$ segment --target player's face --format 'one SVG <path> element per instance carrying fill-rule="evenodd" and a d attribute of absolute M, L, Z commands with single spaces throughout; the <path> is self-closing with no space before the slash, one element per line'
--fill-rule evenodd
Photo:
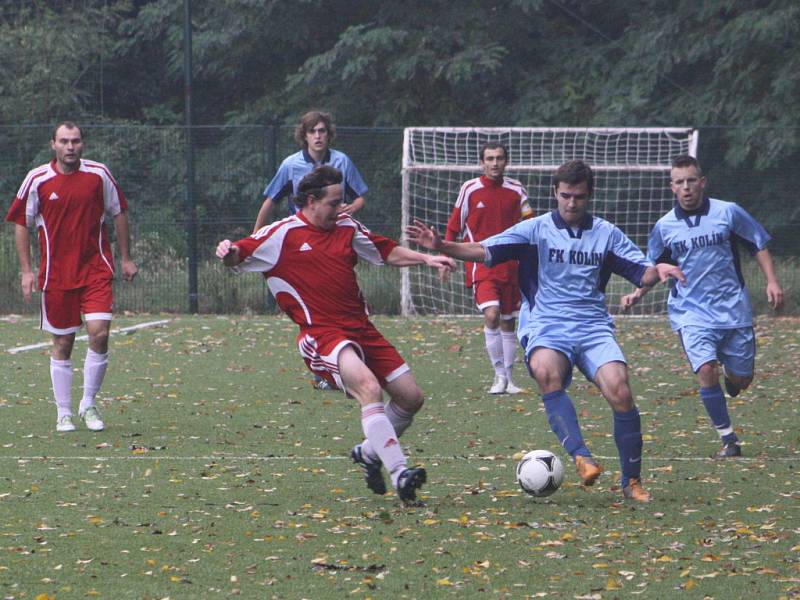
<path fill-rule="evenodd" d="M 507 163 L 507 159 L 504 150 L 501 148 L 496 148 L 494 149 L 486 149 L 481 162 L 485 176 L 490 179 L 497 180 L 502 179 Z"/>
<path fill-rule="evenodd" d="M 673 168 L 671 171 L 671 188 L 677 199 L 682 209 L 689 211 L 694 210 L 700 207 L 704 198 L 704 189 L 706 182 L 706 178 L 700 175 L 695 166 Z"/>
<path fill-rule="evenodd" d="M 328 131 L 324 122 L 320 121 L 309 130 L 306 133 L 306 140 L 309 150 L 318 153 L 324 153 L 328 147 Z"/>
<path fill-rule="evenodd" d="M 335 184 L 323 188 L 324 194 L 320 199 L 312 199 L 308 205 L 303 209 L 305 214 L 314 225 L 322 229 L 329 230 L 335 227 L 337 219 L 343 200 L 342 184 Z"/>
<path fill-rule="evenodd" d="M 590 199 L 590 194 L 588 188 L 588 184 L 584 182 L 574 185 L 563 182 L 559 182 L 558 186 L 555 191 L 559 214 L 566 223 L 571 226 L 578 226 L 586 215 Z"/>
<path fill-rule="evenodd" d="M 71 172 L 76 170 L 79 166 L 83 148 L 83 144 L 80 129 L 61 126 L 56 132 L 54 140 L 51 140 L 51 147 L 54 152 L 58 169 L 62 172 Z"/>

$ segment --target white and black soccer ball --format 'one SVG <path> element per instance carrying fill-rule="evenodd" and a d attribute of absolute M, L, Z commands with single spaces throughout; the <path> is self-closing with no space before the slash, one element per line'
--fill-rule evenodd
<path fill-rule="evenodd" d="M 519 485 L 526 493 L 536 497 L 543 497 L 551 495 L 560 487 L 564 478 L 564 469 L 563 464 L 559 457 L 547 450 L 534 450 L 525 454 L 516 466 L 516 475 Z"/>

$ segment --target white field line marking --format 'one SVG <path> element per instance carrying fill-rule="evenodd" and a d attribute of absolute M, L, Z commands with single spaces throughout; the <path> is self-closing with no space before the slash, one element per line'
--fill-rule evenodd
<path fill-rule="evenodd" d="M 159 326 L 170 322 L 170 319 L 148 322 L 117 329 L 111 330 L 110 334 L 125 334 L 140 329 Z M 7 352 L 14 354 L 36 349 L 50 346 L 52 342 L 48 341 L 35 344 L 17 347 L 8 349 Z M 75 338 L 77 341 L 84 341 L 88 339 L 88 335 L 83 335 Z"/>
<path fill-rule="evenodd" d="M 268 462 L 291 461 L 338 461 L 342 460 L 351 461 L 350 456 L 279 456 L 233 455 L 182 456 L 159 455 L 157 451 L 150 451 L 146 454 L 115 456 L 104 456 L 100 455 L 88 456 L 57 456 L 35 455 L 0 456 L 0 461 L 117 461 L 136 460 L 165 461 L 245 461 Z M 411 458 L 422 459 L 429 461 L 453 461 L 468 460 L 486 462 L 499 462 L 516 460 L 511 457 L 499 458 L 478 457 L 463 455 L 452 455 L 430 456 L 415 455 Z M 644 457 L 643 462 L 726 462 L 719 459 L 699 456 L 695 457 Z M 800 461 L 800 456 L 760 457 L 739 457 L 728 462 L 795 462 Z M 597 459 L 617 461 L 618 457 L 594 455 Z"/>

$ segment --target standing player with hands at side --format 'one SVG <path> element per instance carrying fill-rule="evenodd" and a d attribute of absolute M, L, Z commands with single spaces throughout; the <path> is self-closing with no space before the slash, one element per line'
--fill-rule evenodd
<path fill-rule="evenodd" d="M 90 430 L 99 431 L 105 427 L 94 399 L 103 381 L 108 363 L 108 341 L 113 302 L 112 285 L 114 262 L 104 221 L 107 216 L 113 218 L 124 279 L 131 282 L 139 270 L 131 259 L 126 199 L 106 166 L 101 163 L 82 159 L 83 141 L 81 129 L 74 123 L 65 120 L 55 127 L 50 144 L 55 157 L 52 161 L 29 172 L 18 192 L 6 217 L 7 221 L 15 223 L 16 247 L 21 269 L 21 285 L 24 298 L 28 302 L 36 288 L 31 259 L 29 227 L 37 227 L 41 260 L 38 283 L 41 293 L 41 328 L 51 333 L 53 342 L 50 364 L 51 378 L 57 411 L 57 432 L 73 432 L 71 392 L 72 376 L 71 356 L 76 332 L 82 324 L 81 313 L 86 322 L 89 344 L 84 365 L 84 391 L 79 407 L 79 416 Z"/>
<path fill-rule="evenodd" d="M 720 385 L 720 363 L 727 393 L 733 398 L 750 385 L 754 376 L 755 344 L 751 304 L 740 266 L 738 249 L 741 245 L 753 254 L 766 279 L 766 297 L 772 309 L 782 306 L 784 294 L 778 280 L 767 244 L 771 238 L 761 225 L 737 204 L 707 197 L 705 193 L 706 179 L 696 158 L 683 154 L 672 161 L 671 188 L 676 198 L 675 206 L 656 223 L 648 241 L 648 255 L 653 262 L 677 264 L 687 274 L 688 286 L 672 288 L 668 301 L 668 312 L 672 328 L 677 332 L 693 372 L 697 374 L 700 386 L 699 394 L 712 423 L 724 444 L 714 457 L 725 458 L 741 456 L 741 447 L 731 422 L 724 393 Z M 643 287 L 621 299 L 623 309 L 634 306 L 649 289 Z"/>
<path fill-rule="evenodd" d="M 464 241 L 478 242 L 503 231 L 533 214 L 528 202 L 526 190 L 519 181 L 504 176 L 509 157 L 507 148 L 499 142 L 487 142 L 480 148 L 480 161 L 484 174 L 463 184 L 447 225 L 445 239 L 452 242 L 461 237 Z M 485 343 L 490 362 L 495 372 L 493 384 L 489 390 L 490 394 L 516 394 L 524 391 L 513 382 L 512 371 L 518 345 L 515 333 L 515 321 L 520 305 L 520 296 L 516 261 L 509 261 L 489 268 L 482 263 L 465 262 L 466 287 L 473 287 L 476 306 L 483 312 Z"/>
<path fill-rule="evenodd" d="M 592 456 L 583 439 L 574 405 L 566 392 L 575 365 L 598 387 L 612 409 L 615 440 L 620 458 L 622 491 L 626 498 L 646 503 L 652 496 L 641 484 L 642 439 L 640 418 L 628 381 L 627 364 L 614 336 L 614 325 L 604 301 L 604 290 L 612 272 L 621 275 L 636 285 L 652 285 L 669 277 L 684 278 L 679 269 L 672 265 L 652 266 L 638 248 L 614 225 L 588 212 L 594 181 L 591 167 L 577 159 L 561 165 L 553 175 L 553 189 L 558 208 L 552 212 L 520 223 L 481 242 L 460 243 L 442 240 L 434 230 L 418 220 L 406 229 L 407 239 L 424 247 L 464 261 L 482 262 L 490 267 L 512 259 L 519 262 L 519 281 L 523 299 L 517 332 L 531 374 L 538 384 L 550 425 L 560 443 L 573 459 L 582 484 L 592 486 L 603 470 Z"/>
<path fill-rule="evenodd" d="M 423 396 L 409 367 L 397 351 L 370 322 L 354 269 L 359 259 L 375 264 L 402 267 L 424 264 L 437 269 L 453 270 L 456 264 L 448 257 L 427 255 L 399 246 L 396 242 L 371 232 L 340 210 L 344 194 L 341 172 L 323 165 L 302 179 L 294 200 L 300 210 L 293 216 L 278 222 L 236 242 L 224 240 L 217 245 L 216 255 L 236 271 L 262 272 L 279 306 L 301 328 L 297 340 L 300 353 L 309 369 L 352 396 L 361 405 L 361 422 L 366 439 L 354 447 L 350 457 L 363 468 L 368 488 L 376 494 L 385 494 L 387 489 L 382 472 L 382 465 L 389 472 L 393 486 L 403 501 L 416 499 L 416 490 L 427 480 L 424 468 L 408 468 L 398 438 L 411 424 L 414 416 L 423 405 Z M 382 389 L 388 393 L 392 401 L 384 405 Z"/>

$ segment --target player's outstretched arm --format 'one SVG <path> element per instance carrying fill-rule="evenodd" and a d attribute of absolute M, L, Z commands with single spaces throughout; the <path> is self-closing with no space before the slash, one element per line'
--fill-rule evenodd
<path fill-rule="evenodd" d="M 768 249 L 764 248 L 756 253 L 755 256 L 757 262 L 764 275 L 767 282 L 766 291 L 766 296 L 771 307 L 776 310 L 782 306 L 784 299 L 784 293 L 776 275 L 774 267 L 774 262 Z"/>
<path fill-rule="evenodd" d="M 439 235 L 437 231 L 416 218 L 413 225 L 407 226 L 404 232 L 408 240 L 423 247 L 463 261 L 484 262 L 486 258 L 486 251 L 480 243 L 474 242 L 459 243 L 459 242 L 443 240 Z"/>
<path fill-rule="evenodd" d="M 32 269 L 30 246 L 30 233 L 27 227 L 24 225 L 15 224 L 15 243 L 20 265 L 21 277 L 21 287 L 24 299 L 27 304 L 31 301 L 32 294 L 36 289 L 36 277 Z"/>
<path fill-rule="evenodd" d="M 242 261 L 239 254 L 239 248 L 234 243 L 227 239 L 225 239 L 217 245 L 215 253 L 218 258 L 221 259 L 224 265 L 230 267 L 238 265 Z"/>
<path fill-rule="evenodd" d="M 405 267 L 423 264 L 440 271 L 444 270 L 451 271 L 455 269 L 455 263 L 450 257 L 439 255 L 432 255 L 426 254 L 409 249 L 402 246 L 396 246 L 389 254 L 386 259 L 386 264 L 397 267 Z"/>

